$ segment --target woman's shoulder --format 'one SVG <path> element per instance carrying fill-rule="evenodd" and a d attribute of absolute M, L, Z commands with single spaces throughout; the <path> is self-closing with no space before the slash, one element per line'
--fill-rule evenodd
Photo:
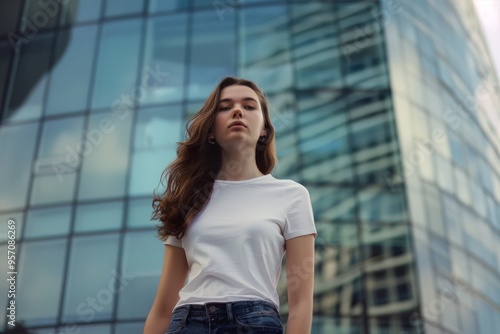
<path fill-rule="evenodd" d="M 274 184 L 281 187 L 286 189 L 288 191 L 301 192 L 308 191 L 306 187 L 302 184 L 299 182 L 292 179 L 280 179 L 273 177 Z"/>

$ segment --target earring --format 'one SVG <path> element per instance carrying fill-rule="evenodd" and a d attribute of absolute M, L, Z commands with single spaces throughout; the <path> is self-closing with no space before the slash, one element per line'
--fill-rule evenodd
<path fill-rule="evenodd" d="M 211 144 L 215 144 L 216 142 L 214 138 L 208 138 L 208 142 Z"/>
<path fill-rule="evenodd" d="M 267 136 L 263 136 L 259 137 L 259 142 L 263 143 L 264 141 L 265 143 L 266 137 Z"/>

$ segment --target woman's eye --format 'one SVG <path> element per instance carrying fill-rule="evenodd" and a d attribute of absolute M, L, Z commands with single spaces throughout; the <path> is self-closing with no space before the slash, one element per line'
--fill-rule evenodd
<path fill-rule="evenodd" d="M 229 107 L 221 107 L 219 110 L 221 111 L 229 109 Z"/>
<path fill-rule="evenodd" d="M 245 107 L 251 110 L 253 110 L 256 109 L 252 106 L 247 106 Z"/>

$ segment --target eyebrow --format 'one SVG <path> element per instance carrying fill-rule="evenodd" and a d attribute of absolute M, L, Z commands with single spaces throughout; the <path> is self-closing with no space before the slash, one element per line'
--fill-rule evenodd
<path fill-rule="evenodd" d="M 228 102 L 232 102 L 234 101 L 230 98 L 224 98 L 226 99 L 222 99 L 218 102 L 221 103 Z M 246 97 L 241 100 L 246 101 L 252 101 L 256 103 L 258 102 L 253 98 L 249 97 L 248 97 Z"/>

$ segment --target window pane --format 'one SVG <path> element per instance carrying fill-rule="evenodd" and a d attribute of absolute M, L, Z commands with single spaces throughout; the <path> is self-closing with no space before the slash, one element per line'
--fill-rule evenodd
<path fill-rule="evenodd" d="M 6 43 L 0 43 L 0 101 L 4 101 L 4 92 L 7 85 L 7 75 L 12 65 L 12 61 L 14 56 L 14 51 L 12 47 L 9 43 L 5 42 Z M 2 21 L 0 18 L 0 22 Z"/>
<path fill-rule="evenodd" d="M 78 334 L 111 334 L 111 325 L 89 325 L 87 326 L 78 326 L 79 332 L 78 330 Z M 116 332 L 119 333 L 121 332 Z"/>
<path fill-rule="evenodd" d="M 50 83 L 46 114 L 49 115 L 67 112 L 82 111 L 86 109 L 88 96 L 96 37 L 97 26 L 87 26 L 73 29 L 60 31 L 58 38 L 56 50 L 58 61 L 52 70 L 52 74 Z"/>
<path fill-rule="evenodd" d="M 246 8 L 241 11 L 241 42 L 239 55 L 240 75 L 251 80 L 255 80 L 266 93 L 276 92 L 285 89 L 290 88 L 293 81 L 292 72 L 288 30 L 287 23 L 288 18 L 285 6 L 268 6 L 261 8 Z"/>
<path fill-rule="evenodd" d="M 76 171 L 81 161 L 79 154 L 81 151 L 81 135 L 83 124 L 83 117 L 72 117 L 68 118 L 46 121 L 43 125 L 41 142 L 39 147 L 38 158 L 34 166 L 35 174 L 35 178 L 31 195 L 31 204 L 44 204 L 71 201 L 73 197 L 76 178 Z"/>
<path fill-rule="evenodd" d="M 345 188 L 329 186 L 321 187 L 309 186 L 307 187 L 311 192 L 311 198 L 315 215 L 320 221 L 340 221 L 353 222 L 355 218 L 355 196 L 350 188 Z"/>
<path fill-rule="evenodd" d="M 20 305 L 16 315 L 18 319 L 23 319 L 26 325 L 48 325 L 56 323 L 58 314 L 61 291 L 64 275 L 63 268 L 64 268 L 67 240 L 59 240 L 28 242 L 22 243 L 22 251 L 20 255 L 18 271 L 19 272 L 16 293 L 16 304 Z"/>
<path fill-rule="evenodd" d="M 407 218 L 404 193 L 402 189 L 398 189 L 396 188 L 389 191 L 373 187 L 362 190 L 359 195 L 360 201 L 359 205 L 360 207 L 360 214 L 362 222 L 371 223 L 385 223 L 404 222 Z"/>
<path fill-rule="evenodd" d="M 27 36 L 34 31 L 38 31 L 40 29 L 54 28 L 57 23 L 59 15 L 59 1 L 48 2 L 44 1 L 30 0 L 25 1 L 24 12 L 22 20 L 22 31 L 25 31 Z"/>
<path fill-rule="evenodd" d="M 177 102 L 182 101 L 184 94 L 185 62 L 187 17 L 185 13 L 178 15 L 172 15 L 155 18 L 150 19 L 148 23 L 148 35 L 145 56 L 145 63 L 143 67 L 142 82 L 141 84 L 145 91 L 144 95 L 141 98 L 141 104 L 147 104 L 167 102 Z"/>
<path fill-rule="evenodd" d="M 37 35 L 24 44 L 18 45 L 17 61 L 17 65 L 13 70 L 10 96 L 7 96 L 6 107 L 3 116 L 3 120 L 14 121 L 37 119 L 42 115 L 43 101 L 47 79 L 47 75 L 50 55 L 52 48 L 53 33 L 46 33 Z"/>
<path fill-rule="evenodd" d="M 19 1 L 3 1 L 2 4 L 2 10 L 0 13 L 0 37 L 16 31 L 19 17 L 23 6 L 23 2 Z"/>
<path fill-rule="evenodd" d="M 128 208 L 127 219 L 127 226 L 131 228 L 144 227 L 149 227 L 153 228 L 156 222 L 150 220 L 153 211 L 152 204 L 152 198 L 143 198 L 130 200 L 127 207 Z"/>
<path fill-rule="evenodd" d="M 347 126 L 347 113 L 344 103 L 340 101 L 340 93 L 333 93 L 309 92 L 300 94 L 298 100 L 298 123 L 297 127 L 301 140 L 299 144 L 303 162 L 303 174 L 305 179 L 313 181 L 346 182 L 353 179 L 352 161 L 350 157 L 351 149 L 349 143 L 349 136 Z"/>
<path fill-rule="evenodd" d="M 30 181 L 32 161 L 35 148 L 37 134 L 38 124 L 30 123 L 32 124 L 26 124 L 14 126 L 4 126 L 0 127 L 0 191 L 0 210 L 11 210 L 25 207 L 27 198 L 27 193 Z"/>
<path fill-rule="evenodd" d="M 308 3 L 308 4 L 293 5 L 291 12 L 292 18 L 291 25 L 293 48 L 292 46 L 296 69 L 296 80 L 299 88 L 342 86 L 340 50 L 337 46 L 339 33 L 334 25 L 335 20 L 335 16 L 333 4 L 329 3 Z"/>
<path fill-rule="evenodd" d="M 62 10 L 61 19 L 61 24 L 66 25 L 66 24 L 71 25 L 82 22 L 98 20 L 100 15 L 101 7 L 102 0 L 87 0 L 83 1 L 70 1 L 65 4 Z"/>
<path fill-rule="evenodd" d="M 340 44 L 344 62 L 341 66 L 345 76 L 345 85 L 362 88 L 387 87 L 388 83 L 387 72 L 385 61 L 382 29 L 373 18 L 373 12 L 378 12 L 378 8 L 379 4 L 375 2 L 368 2 L 352 3 L 342 2 L 338 4 L 338 22 L 340 30 Z M 359 33 L 360 29 L 363 33 L 363 40 L 368 40 L 373 41 L 370 43 L 359 43 Z M 367 22 L 375 23 L 367 25 Z"/>
<path fill-rule="evenodd" d="M 205 99 L 213 89 L 215 84 L 223 77 L 230 74 L 234 75 L 235 69 L 235 32 L 234 13 L 226 16 L 224 20 L 217 19 L 216 11 L 212 10 L 193 14 L 192 42 L 190 55 L 189 99 Z"/>
<path fill-rule="evenodd" d="M 105 16 L 109 17 L 110 16 L 122 15 L 140 13 L 143 11 L 143 0 L 107 0 L 106 5 L 105 12 Z"/>
<path fill-rule="evenodd" d="M 188 8 L 189 2 L 184 0 L 172 0 L 168 1 L 156 0 L 150 0 L 149 3 L 149 9 L 150 13 L 165 11 L 169 11 L 184 10 Z"/>
<path fill-rule="evenodd" d="M 111 319 L 113 306 L 119 287 L 116 283 L 123 284 L 116 272 L 116 266 L 118 254 L 118 250 L 119 234 L 77 237 L 73 239 L 71 250 L 70 261 L 68 272 L 68 280 L 66 286 L 63 316 L 63 322 L 81 321 L 84 313 L 87 321 L 103 320 L 107 320 Z M 97 306 L 92 307 L 88 300 L 93 299 Z"/>
<path fill-rule="evenodd" d="M 46 208 L 28 210 L 24 237 L 27 238 L 37 237 L 58 236 L 67 235 L 70 229 L 71 215 L 71 206 L 64 206 L 60 207 Z"/>
<path fill-rule="evenodd" d="M 122 197 L 125 193 L 125 184 L 128 165 L 130 132 L 132 117 L 131 112 L 125 113 L 123 119 L 109 112 L 105 113 L 101 113 L 90 116 L 87 133 L 92 133 L 92 139 L 86 140 L 86 146 L 81 173 L 79 193 L 79 199 L 97 199 L 113 197 Z"/>
<path fill-rule="evenodd" d="M 292 179 L 300 178 L 299 173 L 301 169 L 299 159 L 298 145 L 299 137 L 296 128 L 298 113 L 296 110 L 296 105 L 295 94 L 289 92 L 285 92 L 269 96 L 269 100 L 271 105 L 270 113 L 271 121 L 275 130 L 277 158 L 279 162 L 273 174 L 277 177 L 284 177 Z"/>
<path fill-rule="evenodd" d="M 103 25 L 101 41 L 99 47 L 99 55 L 95 80 L 93 87 L 93 91 L 92 108 L 110 108 L 119 99 L 123 99 L 123 95 L 127 98 L 135 98 L 135 93 L 134 88 L 136 84 L 136 78 L 140 46 L 141 26 L 141 19 L 124 20 L 110 22 Z"/>
<path fill-rule="evenodd" d="M 318 229 L 321 233 L 321 239 L 319 240 L 317 248 L 318 254 L 328 255 L 328 259 L 324 259 L 321 264 L 322 268 L 317 271 L 318 275 L 315 276 L 315 283 L 318 287 L 322 287 L 330 286 L 329 292 L 334 294 L 339 291 L 331 288 L 332 281 L 339 277 L 344 277 L 349 272 L 356 271 L 362 259 L 361 252 L 359 245 L 359 227 L 355 224 L 331 223 L 329 222 L 324 224 L 318 224 Z M 344 283 L 339 282 L 334 286 L 339 287 L 345 284 L 350 284 L 352 277 Z M 332 312 L 335 305 L 330 305 Z"/>
<path fill-rule="evenodd" d="M 117 324 L 115 328 L 115 333 L 124 334 L 133 334 L 142 333 L 144 328 L 144 322 L 139 322 L 141 323 L 125 323 Z"/>
<path fill-rule="evenodd" d="M 77 207 L 75 226 L 74 228 L 75 232 L 79 232 L 98 231 L 118 229 L 121 228 L 123 212 L 123 201 L 118 202 L 111 202 L 92 204 L 82 204 Z"/>
<path fill-rule="evenodd" d="M 134 153 L 133 157 L 130 190 L 131 195 L 150 195 L 157 186 L 160 192 L 163 187 L 159 184 L 161 174 L 169 163 L 175 159 L 176 155 L 175 143 L 182 140 L 181 134 L 182 122 L 182 109 L 180 105 L 174 105 L 140 110 L 139 116 L 137 120 L 134 143 Z"/>
<path fill-rule="evenodd" d="M 164 247 L 151 231 L 126 233 L 124 244 L 122 276 L 134 278 L 128 282 L 127 288 L 122 291 L 119 296 L 118 309 L 118 319 L 124 319 L 131 318 L 146 317 L 150 309 L 155 297 L 159 278 L 162 266 L 164 251 Z M 143 260 L 148 257 L 148 261 Z"/>

